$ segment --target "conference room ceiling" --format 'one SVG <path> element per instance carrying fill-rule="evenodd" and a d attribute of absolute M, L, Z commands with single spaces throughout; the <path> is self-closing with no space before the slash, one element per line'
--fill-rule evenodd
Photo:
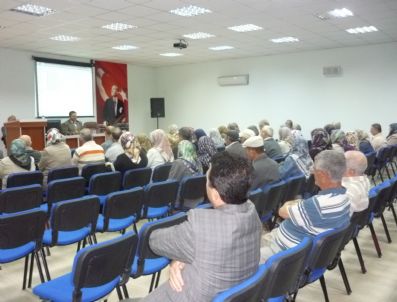
<path fill-rule="evenodd" d="M 0 0 L 0 47 L 46 53 L 151 66 L 160 66 L 195 63 L 228 59 L 354 46 L 392 42 L 397 41 L 397 0 L 198 0 L 194 1 L 182 0 Z M 52 8 L 56 13 L 39 17 L 12 11 L 15 7 L 29 3 Z M 212 12 L 187 18 L 169 12 L 190 5 L 207 9 Z M 206 39 L 194 39 L 184 38 L 189 44 L 188 49 L 174 49 L 172 45 L 185 35 L 199 32 L 209 33 L 214 36 Z M 345 8 L 353 12 L 354 16 L 343 18 L 329 18 L 328 11 Z M 122 31 L 112 31 L 101 27 L 115 22 L 129 24 L 137 27 Z M 379 31 L 363 34 L 349 34 L 346 29 L 374 25 Z M 247 32 L 237 32 L 227 28 L 245 24 L 253 24 L 263 29 Z M 50 37 L 65 35 L 80 38 L 74 42 L 53 41 Z M 274 43 L 269 40 L 283 37 L 295 37 L 300 42 L 284 43 Z M 133 50 L 118 50 L 111 48 L 120 45 L 131 45 L 138 48 Z M 218 51 L 208 49 L 216 46 L 233 46 L 233 49 Z M 177 57 L 164 57 L 159 54 L 170 53 L 184 54 Z M 322 19 L 318 16 L 327 17 Z"/>

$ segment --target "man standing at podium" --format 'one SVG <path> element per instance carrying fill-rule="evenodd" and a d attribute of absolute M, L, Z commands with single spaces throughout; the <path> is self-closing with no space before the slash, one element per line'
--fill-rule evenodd
<path fill-rule="evenodd" d="M 61 125 L 61 132 L 65 135 L 75 135 L 79 134 L 82 128 L 82 124 L 81 122 L 77 120 L 77 115 L 75 111 L 70 111 L 69 114 L 69 119 Z"/>

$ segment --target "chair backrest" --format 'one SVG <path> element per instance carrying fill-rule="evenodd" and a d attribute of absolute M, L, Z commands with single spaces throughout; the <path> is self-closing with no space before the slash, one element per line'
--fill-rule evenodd
<path fill-rule="evenodd" d="M 114 280 L 122 280 L 128 278 L 134 256 L 136 252 L 138 241 L 138 236 L 131 231 L 126 234 L 111 240 L 87 247 L 79 251 L 75 257 L 72 272 L 74 289 L 73 294 L 73 301 L 81 301 L 82 293 L 80 289 L 96 287 L 106 284 Z M 115 284 L 117 286 L 119 282 Z"/>
<path fill-rule="evenodd" d="M 81 229 L 84 227 L 90 227 L 92 235 L 95 231 L 97 220 L 99 214 L 100 204 L 98 197 L 90 195 L 79 198 L 60 202 L 53 205 L 51 213 L 50 224 L 52 231 L 52 244 L 56 244 L 58 240 L 58 231 L 73 231 Z"/>
<path fill-rule="evenodd" d="M 173 205 L 175 203 L 177 196 L 179 185 L 178 181 L 170 180 L 161 182 L 151 183 L 145 188 L 145 193 L 144 210 L 146 211 L 148 207 L 159 207 L 168 206 L 169 204 Z"/>
<path fill-rule="evenodd" d="M 263 211 L 266 212 L 273 210 L 277 210 L 278 206 L 279 207 L 283 200 L 286 190 L 288 190 L 288 185 L 285 181 L 281 180 L 266 186 L 262 188 L 265 193 L 267 198 L 264 204 Z"/>
<path fill-rule="evenodd" d="M 389 198 L 389 202 L 393 202 L 396 199 L 397 195 L 397 176 L 395 176 L 389 180 L 389 182 L 392 188 L 391 189 L 390 195 Z"/>
<path fill-rule="evenodd" d="M 31 210 L 12 214 L 0 215 L 0 249 L 12 249 L 26 244 L 30 242 L 36 242 L 36 248 L 39 248 L 45 228 L 45 224 L 47 217 L 46 213 L 38 209 Z"/>
<path fill-rule="evenodd" d="M 81 174 L 82 178 L 83 176 L 87 182 L 88 184 L 89 182 L 91 177 L 96 174 L 100 173 L 104 173 L 107 172 L 107 169 L 105 164 L 103 163 L 99 163 L 97 164 L 88 164 L 82 167 Z"/>
<path fill-rule="evenodd" d="M 306 178 L 302 173 L 301 175 L 293 176 L 289 178 L 286 179 L 287 185 L 288 183 L 288 188 L 285 196 L 284 197 L 284 201 L 287 201 L 295 199 L 297 195 L 301 194 L 304 186 L 306 182 Z"/>
<path fill-rule="evenodd" d="M 388 180 L 387 180 L 382 183 L 378 185 L 373 188 L 377 191 L 377 197 L 376 199 L 377 201 L 374 207 L 373 212 L 374 212 L 376 216 L 382 214 L 390 200 L 390 196 L 392 191 L 392 186 Z"/>
<path fill-rule="evenodd" d="M 198 176 L 192 176 L 184 178 L 181 183 L 180 186 L 179 196 L 180 200 L 180 207 L 183 208 L 184 202 L 190 200 L 197 200 L 201 199 L 204 200 L 206 195 L 206 176 L 204 175 L 200 175 Z"/>
<path fill-rule="evenodd" d="M 306 194 L 305 198 L 308 197 L 314 196 L 315 195 L 319 192 L 320 188 L 315 184 L 315 181 L 314 174 L 310 174 L 309 178 L 306 181 L 304 192 Z"/>
<path fill-rule="evenodd" d="M 113 192 L 119 191 L 121 187 L 121 173 L 118 171 L 114 172 L 109 172 L 96 174 L 91 177 L 89 185 L 89 192 L 90 194 L 101 195 L 106 195 Z"/>
<path fill-rule="evenodd" d="M 124 174 L 123 179 L 123 189 L 129 189 L 137 187 L 143 187 L 150 183 L 152 171 L 152 169 L 148 167 L 144 168 L 140 168 L 126 171 Z"/>
<path fill-rule="evenodd" d="M 172 164 L 170 163 L 166 163 L 155 167 L 153 170 L 152 178 L 152 182 L 159 182 L 164 181 L 168 179 L 169 173 L 171 169 Z"/>
<path fill-rule="evenodd" d="M 367 159 L 367 168 L 365 172 L 365 174 L 369 176 L 373 176 L 376 171 L 376 169 L 374 169 L 374 166 L 376 158 L 376 152 L 370 152 L 372 153 L 365 154 L 365 155 Z"/>
<path fill-rule="evenodd" d="M 140 228 L 139 233 L 139 242 L 136 256 L 138 257 L 138 263 L 137 272 L 134 278 L 139 277 L 143 272 L 145 263 L 145 259 L 153 259 L 160 257 L 152 252 L 149 245 L 149 240 L 151 233 L 155 230 L 162 228 L 166 228 L 174 226 L 184 222 L 187 218 L 187 215 L 182 212 L 181 213 L 151 222 L 147 222 Z"/>
<path fill-rule="evenodd" d="M 263 203 L 262 201 L 264 193 L 263 192 L 259 187 L 258 189 L 251 191 L 248 194 L 248 199 L 254 204 L 259 217 L 261 217 L 262 213 Z"/>
<path fill-rule="evenodd" d="M 142 209 L 144 196 L 144 192 L 142 188 L 136 188 L 127 190 L 111 193 L 107 196 L 104 206 L 103 210 L 104 220 L 104 231 L 108 230 L 109 219 L 120 219 L 128 217 L 135 215 L 138 221 Z"/>
<path fill-rule="evenodd" d="M 391 147 L 389 146 L 385 146 L 378 150 L 378 151 L 375 162 L 376 162 L 377 165 L 383 166 L 387 161 L 392 151 Z"/>
<path fill-rule="evenodd" d="M 42 200 L 42 187 L 37 184 L 26 186 L 19 187 L 7 188 L 0 192 L 0 213 L 11 213 L 20 212 L 40 207 Z"/>
<path fill-rule="evenodd" d="M 72 178 L 56 180 L 49 183 L 47 190 L 47 200 L 49 212 L 50 214 L 52 204 L 61 201 L 69 200 L 81 197 L 85 195 L 85 179 L 82 177 L 76 177 Z"/>
<path fill-rule="evenodd" d="M 71 167 L 67 167 L 57 168 L 49 170 L 48 175 L 47 182 L 49 183 L 54 180 L 64 179 L 69 178 L 78 177 L 79 175 L 79 170 L 77 166 L 69 166 Z"/>
<path fill-rule="evenodd" d="M 7 188 L 13 187 L 24 186 L 35 184 L 43 185 L 43 173 L 40 171 L 29 171 L 31 172 L 26 172 L 16 173 L 10 174 L 7 179 Z"/>

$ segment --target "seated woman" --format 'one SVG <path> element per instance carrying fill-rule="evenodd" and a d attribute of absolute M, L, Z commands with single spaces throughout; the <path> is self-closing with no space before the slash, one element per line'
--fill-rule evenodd
<path fill-rule="evenodd" d="M 210 137 L 206 136 L 202 136 L 198 141 L 198 160 L 199 160 L 201 164 L 203 169 L 203 173 L 206 173 L 209 168 L 210 162 L 212 158 L 212 157 L 217 151 L 214 143 Z"/>
<path fill-rule="evenodd" d="M 130 132 L 126 132 L 121 135 L 120 139 L 120 143 L 123 149 L 124 149 L 124 153 L 119 155 L 114 163 L 115 170 L 119 171 L 123 174 L 128 170 L 146 167 L 148 162 L 147 156 L 146 156 L 145 152 L 141 149 L 137 140 Z"/>
<path fill-rule="evenodd" d="M 138 142 L 140 146 L 141 150 L 142 151 L 146 154 L 152 148 L 152 144 L 149 138 L 145 133 L 141 133 L 136 136 Z"/>
<path fill-rule="evenodd" d="M 33 157 L 29 156 L 26 149 L 26 143 L 21 139 L 16 139 L 12 141 L 10 148 L 10 155 L 0 160 L 0 176 L 2 179 L 2 189 L 6 188 L 7 180 L 9 174 L 15 173 L 33 171 L 35 170 L 35 165 Z"/>
<path fill-rule="evenodd" d="M 362 153 L 367 154 L 375 151 L 372 145 L 371 144 L 368 133 L 362 130 L 356 130 L 358 148 Z"/>
<path fill-rule="evenodd" d="M 283 155 L 287 155 L 291 150 L 292 145 L 291 130 L 290 128 L 286 126 L 282 126 L 279 130 L 279 140 L 278 142 L 280 146 L 281 151 Z"/>
<path fill-rule="evenodd" d="M 389 133 L 386 139 L 387 143 L 387 145 L 397 145 L 397 123 L 391 123 L 389 127 Z"/>
<path fill-rule="evenodd" d="M 41 153 L 41 157 L 40 161 L 38 165 L 39 169 L 43 172 L 44 176 L 43 184 L 45 189 L 47 185 L 47 178 L 49 170 L 53 169 L 72 165 L 71 158 L 71 151 L 68 145 L 64 141 L 64 137 L 57 128 L 53 128 L 48 130 L 46 137 L 47 145 Z"/>
<path fill-rule="evenodd" d="M 299 130 L 294 130 L 291 132 L 292 136 L 292 148 L 290 153 L 282 164 L 280 165 L 279 170 L 281 179 L 285 179 L 289 177 L 300 175 L 304 175 L 307 180 L 310 176 L 313 165 L 313 161 L 309 154 L 308 146 L 307 142 Z"/>
<path fill-rule="evenodd" d="M 148 162 L 147 166 L 153 169 L 157 166 L 161 165 L 168 162 L 172 162 L 174 159 L 173 153 L 167 136 L 162 129 L 158 129 L 151 132 L 149 136 L 150 140 L 152 144 L 152 148 L 148 150 L 147 155 Z"/>
<path fill-rule="evenodd" d="M 211 129 L 209 133 L 209 137 L 211 138 L 214 143 L 217 150 L 218 151 L 224 151 L 225 149 L 225 144 L 224 140 L 221 135 L 218 129 L 214 128 L 212 129 Z"/>
<path fill-rule="evenodd" d="M 309 153 L 312 159 L 314 160 L 315 156 L 322 151 L 327 150 L 331 150 L 332 146 L 328 132 L 325 129 L 321 128 L 317 128 L 313 130 L 312 129 L 311 135 L 312 141 Z"/>
<path fill-rule="evenodd" d="M 344 153 L 344 152 L 353 150 L 357 149 L 352 145 L 348 143 L 345 133 L 341 130 L 333 130 L 331 136 L 332 147 L 334 151 L 335 150 Z"/>

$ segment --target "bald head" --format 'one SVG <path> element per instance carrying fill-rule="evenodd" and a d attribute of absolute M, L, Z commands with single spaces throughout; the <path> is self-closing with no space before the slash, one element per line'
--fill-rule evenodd
<path fill-rule="evenodd" d="M 21 135 L 20 138 L 21 139 L 26 143 L 26 146 L 30 147 L 32 145 L 32 141 L 30 136 L 28 135 Z"/>
<path fill-rule="evenodd" d="M 87 128 L 83 128 L 80 132 L 80 138 L 84 143 L 89 141 L 93 140 L 92 133 L 91 135 L 91 130 Z"/>
<path fill-rule="evenodd" d="M 358 176 L 362 176 L 364 173 L 367 167 L 367 159 L 365 155 L 362 152 L 358 151 L 347 151 L 346 153 L 345 151 L 346 165 L 346 171 L 344 176 L 347 177 Z"/>

